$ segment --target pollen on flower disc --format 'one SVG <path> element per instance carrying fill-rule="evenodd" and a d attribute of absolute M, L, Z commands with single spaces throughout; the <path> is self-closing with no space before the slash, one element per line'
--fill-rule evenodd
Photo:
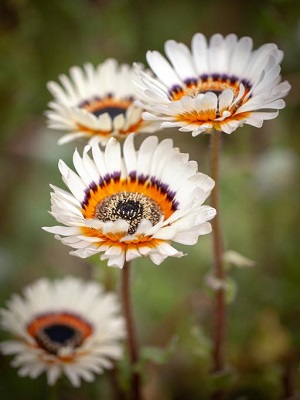
<path fill-rule="evenodd" d="M 103 222 L 111 221 L 115 221 L 119 219 L 125 219 L 130 225 L 128 233 L 133 235 L 136 231 L 140 222 L 144 219 L 149 220 L 154 225 L 159 222 L 160 218 L 162 215 L 162 210 L 156 202 L 149 197 L 141 193 L 135 192 L 120 192 L 106 198 L 96 206 L 96 217 Z"/>

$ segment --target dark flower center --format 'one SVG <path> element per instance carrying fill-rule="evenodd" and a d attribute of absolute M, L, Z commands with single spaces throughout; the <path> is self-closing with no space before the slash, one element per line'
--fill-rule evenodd
<path fill-rule="evenodd" d="M 106 198 L 96 206 L 96 218 L 104 222 L 114 221 L 122 219 L 128 222 L 130 226 L 128 230 L 128 234 L 133 234 L 137 231 L 138 226 L 143 219 L 149 220 L 154 225 L 159 222 L 162 215 L 162 211 L 158 204 L 151 198 L 141 193 L 135 192 L 120 192 Z"/>
<path fill-rule="evenodd" d="M 103 115 L 101 114 L 108 113 L 111 118 L 114 119 L 117 115 L 122 114 L 125 116 L 126 112 L 126 108 L 116 107 L 102 107 L 104 108 L 95 109 L 92 113 L 96 116 Z"/>
<path fill-rule="evenodd" d="M 125 116 L 127 110 L 132 104 L 134 100 L 132 97 L 115 98 L 113 94 L 108 94 L 103 97 L 96 96 L 90 99 L 84 101 L 79 104 L 78 103 L 78 107 L 82 108 L 98 117 L 99 116 L 108 113 L 112 120 L 117 116 L 121 114 Z"/>
<path fill-rule="evenodd" d="M 76 334 L 76 330 L 68 326 L 60 324 L 56 324 L 48 327 L 44 329 L 45 334 L 53 341 L 56 342 L 63 344 L 67 343 L 68 341 L 73 339 Z"/>
<path fill-rule="evenodd" d="M 39 345 L 43 348 L 48 352 L 52 354 L 57 354 L 60 348 L 67 346 L 73 348 L 75 348 L 81 345 L 83 341 L 83 336 L 81 332 L 77 329 L 73 327 L 62 324 L 54 324 L 49 326 L 42 329 L 36 333 L 35 338 Z"/>
<path fill-rule="evenodd" d="M 58 354 L 60 349 L 64 347 L 68 347 L 74 349 L 80 346 L 84 341 L 88 337 L 92 334 L 93 330 L 92 326 L 87 322 L 78 316 L 68 313 L 62 312 L 64 313 L 54 313 L 44 314 L 36 317 L 27 327 L 28 334 L 34 338 L 39 346 L 48 353 L 56 355 Z"/>

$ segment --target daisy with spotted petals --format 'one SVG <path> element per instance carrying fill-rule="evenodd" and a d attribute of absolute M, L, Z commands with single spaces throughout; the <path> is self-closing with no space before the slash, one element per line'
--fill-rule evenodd
<path fill-rule="evenodd" d="M 103 151 L 96 142 L 92 147 L 92 158 L 86 150 L 81 157 L 75 150 L 73 161 L 77 173 L 73 172 L 63 161 L 59 161 L 59 168 L 64 182 L 71 193 L 53 186 L 51 213 L 63 226 L 48 227 L 43 229 L 54 234 L 57 239 L 75 249 L 69 253 L 84 258 L 101 252 L 101 260 L 108 260 L 108 266 L 123 267 L 125 261 L 129 261 L 138 257 L 149 256 L 155 264 L 160 264 L 167 256 L 180 257 L 184 254 L 170 245 L 171 241 L 188 245 L 196 244 L 199 236 L 211 232 L 211 226 L 208 221 L 215 216 L 215 210 L 203 204 L 214 185 L 214 181 L 204 174 L 197 172 L 197 163 L 188 159 L 188 155 L 173 147 L 172 139 L 165 139 L 159 143 L 157 137 L 152 136 L 145 139 L 137 151 L 134 146 L 134 135 L 129 135 L 124 143 L 122 156 L 120 143 L 112 137 Z"/>
<path fill-rule="evenodd" d="M 111 136 L 125 137 L 132 132 L 152 132 L 158 129 L 159 124 L 142 120 L 142 109 L 134 105 L 135 97 L 135 92 L 132 80 L 134 73 L 133 69 L 127 64 L 119 65 L 115 59 L 109 59 L 95 67 L 89 63 L 85 64 L 83 68 L 77 66 L 71 67 L 69 76 L 60 75 L 58 83 L 51 81 L 47 86 L 55 99 L 48 104 L 50 109 L 46 112 L 49 127 L 68 132 L 59 141 L 59 145 L 81 137 L 106 143 Z"/>
<path fill-rule="evenodd" d="M 147 60 L 150 67 L 156 76 L 152 77 L 144 73 L 141 69 L 137 68 L 138 76 L 135 80 L 139 101 L 135 103 L 147 110 L 143 115 L 144 119 L 150 121 L 161 121 L 161 128 L 172 127 L 178 127 L 180 131 L 189 132 L 196 136 L 203 132 L 209 132 L 213 129 L 230 134 L 245 123 L 260 128 L 265 120 L 274 119 L 278 114 L 278 110 L 286 106 L 282 99 L 290 91 L 290 85 L 287 81 L 282 82 L 280 74 L 280 63 L 283 57 L 283 52 L 279 50 L 275 44 L 267 43 L 253 51 L 253 40 L 249 37 L 238 38 L 234 33 L 224 37 L 220 34 L 214 34 L 208 42 L 203 34 L 198 33 L 192 38 L 191 51 L 185 44 L 170 40 L 165 43 L 165 50 L 168 60 L 160 53 L 156 51 L 147 51 Z"/>
<path fill-rule="evenodd" d="M 124 320 L 119 314 L 120 308 L 115 294 L 104 292 L 101 286 L 93 282 L 85 282 L 72 276 L 51 282 L 47 279 L 41 279 L 25 288 L 22 296 L 14 295 L 7 304 L 7 308 L 0 310 L 0 319 L 2 328 L 13 334 L 15 339 L 2 342 L 0 348 L 2 353 L 15 356 L 12 362 L 13 366 L 19 368 L 19 375 L 35 378 L 45 372 L 47 376 L 48 385 L 53 385 L 61 375 L 66 375 L 74 386 L 79 386 L 81 379 L 89 382 L 94 380 L 94 374 L 98 374 L 107 368 L 112 368 L 112 361 L 122 358 L 122 348 L 120 342 L 125 336 Z"/>

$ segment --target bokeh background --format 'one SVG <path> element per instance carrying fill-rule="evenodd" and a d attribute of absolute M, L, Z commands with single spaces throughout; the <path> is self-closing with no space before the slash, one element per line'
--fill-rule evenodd
<path fill-rule="evenodd" d="M 59 132 L 47 130 L 43 113 L 51 98 L 46 88 L 47 81 L 67 72 L 72 65 L 82 65 L 87 61 L 97 64 L 110 56 L 130 64 L 135 61 L 144 62 L 147 49 L 163 51 L 163 43 L 170 38 L 190 44 L 193 33 L 202 32 L 208 36 L 217 32 L 252 36 L 256 48 L 266 42 L 275 42 L 285 53 L 281 74 L 293 85 L 285 106 L 276 120 L 266 122 L 261 129 L 246 126 L 228 136 L 224 134 L 222 157 L 221 211 L 225 246 L 255 261 L 255 268 L 230 268 L 231 288 L 228 318 L 227 350 L 228 372 L 216 378 L 210 375 L 211 322 L 212 316 L 211 293 L 205 282 L 211 267 L 211 236 L 201 237 L 197 246 L 181 248 L 189 254 L 183 259 L 167 260 L 158 268 L 146 260 L 137 260 L 134 266 L 133 293 L 138 333 L 145 361 L 144 378 L 147 400 L 185 400 L 208 399 L 212 389 L 219 386 L 226 389 L 227 399 L 254 400 L 299 399 L 300 313 L 299 161 L 300 143 L 300 3 L 292 0 L 254 0 L 250 1 L 226 0 L 151 0 L 0 0 L 0 198 L 0 306 L 4 305 L 13 292 L 20 292 L 23 286 L 43 276 L 56 277 L 72 274 L 101 280 L 109 288 L 118 290 L 119 271 L 108 268 L 96 258 L 84 261 L 68 255 L 69 249 L 41 230 L 41 226 L 55 225 L 47 211 L 50 207 L 49 182 L 63 187 L 57 165 L 59 157 L 70 163 L 74 143 L 58 147 Z M 8 357 L 0 356 L 0 375 L 1 397 L 6 400 L 36 400 L 48 398 L 45 377 L 32 381 L 28 378 L 19 378 Z M 170 130 L 159 133 L 162 137 L 173 136 L 175 144 L 198 161 L 200 170 L 208 173 L 208 134 L 193 139 L 190 134 Z M 76 391 L 63 379 L 59 387 L 59 398 L 69 400 L 112 399 L 108 375 L 98 377 L 95 385 L 86 384 Z M 126 362 L 120 368 L 123 381 L 126 377 Z M 76 146 L 81 149 L 84 142 L 77 142 Z M 8 337 L 1 331 L 0 340 Z"/>

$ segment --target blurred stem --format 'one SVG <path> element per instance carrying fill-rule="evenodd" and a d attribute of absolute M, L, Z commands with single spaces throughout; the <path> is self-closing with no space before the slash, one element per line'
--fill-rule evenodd
<path fill-rule="evenodd" d="M 283 366 L 282 387 L 283 385 L 283 399 L 290 399 L 294 398 L 295 392 L 295 375 L 297 371 L 297 362 L 294 361 L 293 358 L 287 358 L 284 363 Z"/>
<path fill-rule="evenodd" d="M 139 354 L 136 333 L 133 316 L 132 305 L 130 291 L 130 262 L 125 262 L 124 266 L 121 272 L 121 295 L 123 307 L 123 311 L 126 322 L 127 334 L 127 339 L 129 355 L 131 366 L 131 395 L 130 400 L 141 400 L 141 379 L 140 374 L 136 371 L 136 367 L 139 359 Z"/>
<path fill-rule="evenodd" d="M 58 383 L 57 381 L 54 385 L 50 386 L 48 386 L 49 391 L 48 392 L 49 395 L 48 396 L 49 400 L 58 400 Z"/>
<path fill-rule="evenodd" d="M 217 215 L 212 221 L 213 256 L 214 260 L 214 277 L 222 283 L 225 278 L 225 274 L 222 261 L 223 249 L 220 218 L 219 197 L 219 189 L 220 185 L 219 174 L 220 154 L 221 146 L 221 132 L 214 131 L 211 133 L 210 152 L 210 158 L 211 176 L 215 182 L 215 186 L 211 194 L 211 206 L 217 210 Z M 226 309 L 225 306 L 225 293 L 224 286 L 223 286 L 217 290 L 215 296 L 214 327 L 213 350 L 213 372 L 221 372 L 224 368 L 224 352 L 225 330 Z"/>
<path fill-rule="evenodd" d="M 125 400 L 126 398 L 125 394 L 122 389 L 118 378 L 118 371 L 116 364 L 113 369 L 109 370 L 108 373 L 111 385 L 112 395 L 112 399 L 115 400 Z"/>

